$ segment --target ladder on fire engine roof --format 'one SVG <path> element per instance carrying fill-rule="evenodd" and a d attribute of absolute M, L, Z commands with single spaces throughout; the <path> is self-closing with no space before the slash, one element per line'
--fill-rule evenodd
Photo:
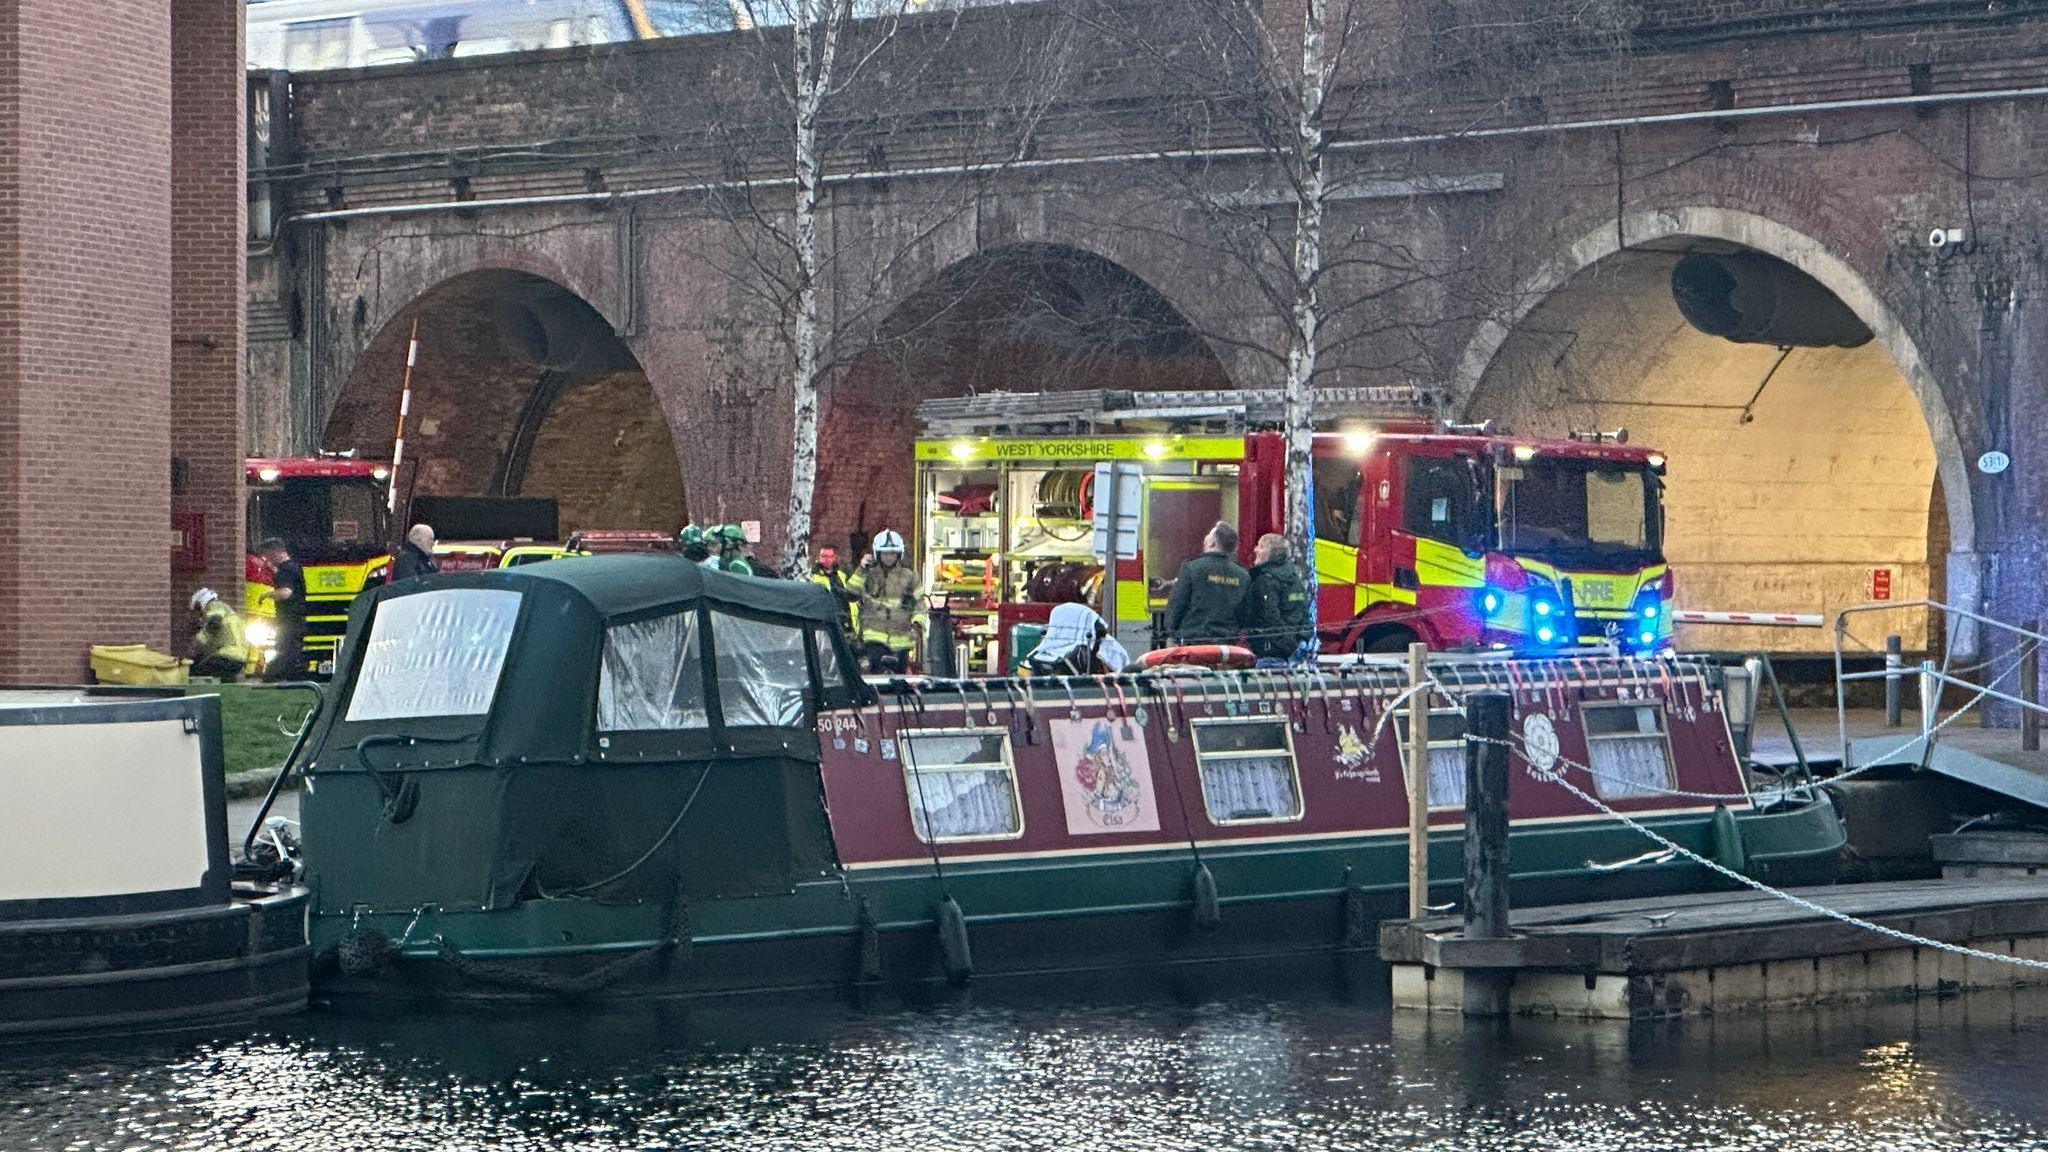
<path fill-rule="evenodd" d="M 1284 413 L 1284 393 L 1277 389 L 1146 391 L 1097 389 L 1067 392 L 995 392 L 923 401 L 918 408 L 919 421 L 929 435 L 1048 432 L 1097 433 L 1122 429 L 1188 431 L 1281 425 Z M 1434 421 L 1443 409 L 1440 395 L 1411 385 L 1317 388 L 1312 407 L 1319 424 L 1348 420 L 1383 422 Z"/>

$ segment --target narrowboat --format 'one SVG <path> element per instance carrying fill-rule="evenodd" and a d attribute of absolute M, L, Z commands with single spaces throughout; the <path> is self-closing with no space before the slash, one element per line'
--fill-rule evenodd
<path fill-rule="evenodd" d="M 308 950 L 304 934 L 307 891 L 291 883 L 236 882 L 228 858 L 218 699 L 72 689 L 0 689 L 0 1045 L 111 1033 L 125 1034 L 246 1024 L 301 1010 L 308 998 Z"/>
<path fill-rule="evenodd" d="M 331 698 L 297 761 L 317 996 L 335 1002 L 370 998 L 512 1000 L 554 996 L 673 996 L 925 981 L 1372 948 L 1377 920 L 1405 909 L 1407 796 L 1398 744 L 1406 727 L 1404 672 L 1369 662 L 1277 672 L 1186 669 L 1056 680 L 861 680 L 830 596 L 820 587 L 712 572 L 668 556 L 620 555 L 424 577 L 371 591 L 355 608 Z M 1749 789 L 1713 664 L 1612 655 L 1561 660 L 1445 659 L 1431 664 L 1445 694 L 1428 714 L 1431 867 L 1440 900 L 1454 898 L 1460 864 L 1464 749 L 1457 695 L 1488 685 L 1514 693 L 1517 731 L 1588 795 L 1713 858 L 1778 882 L 1825 879 L 1845 838 L 1838 814 L 1818 791 Z M 1513 890 L 1519 900 L 1589 899 L 1709 889 L 1719 879 L 1681 858 L 1647 857 L 1642 837 L 1530 770 L 1511 784 Z"/>

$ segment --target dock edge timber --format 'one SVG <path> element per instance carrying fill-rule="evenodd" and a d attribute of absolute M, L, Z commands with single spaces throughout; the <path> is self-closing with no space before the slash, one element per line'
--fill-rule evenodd
<path fill-rule="evenodd" d="M 1950 995 L 1970 990 L 2048 984 L 2048 969 L 1998 962 L 1920 946 L 1820 915 L 1765 894 L 1749 891 L 1514 910 L 1506 939 L 1465 939 L 1457 917 L 1385 921 L 1380 925 L 1379 956 L 1392 966 L 1392 997 L 1397 1009 L 1595 1019 L 1646 1019 Z M 2028 960 L 2048 962 L 2048 878 L 1950 879 L 1796 889 L 1795 894 L 1853 916 L 1920 936 Z"/>

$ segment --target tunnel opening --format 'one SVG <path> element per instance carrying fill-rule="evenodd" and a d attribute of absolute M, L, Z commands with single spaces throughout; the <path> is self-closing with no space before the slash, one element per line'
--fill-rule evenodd
<path fill-rule="evenodd" d="M 1470 395 L 1469 414 L 1498 420 L 1518 433 L 1548 435 L 1626 428 L 1630 441 L 1662 449 L 1667 456 L 1665 552 L 1676 577 L 1676 608 L 1715 611 L 1820 614 L 1828 624 L 1842 607 L 1877 600 L 1943 599 L 1950 540 L 1935 443 L 1910 380 L 1865 320 L 1824 284 L 1767 254 L 1716 240 L 1679 236 L 1614 253 L 1587 265 L 1544 298 L 1510 331 Z M 1795 657 L 1831 652 L 1831 630 L 1680 624 L 1676 640 L 1683 649 L 1762 650 Z M 1909 651 L 1941 642 L 1928 612 L 1901 612 L 1855 619 L 1852 643 L 1876 647 L 1895 632 Z"/>
<path fill-rule="evenodd" d="M 1105 257 L 1063 245 L 1025 242 L 979 253 L 949 267 L 896 307 L 880 326 L 874 342 L 855 359 L 829 396 L 823 423 L 812 547 L 833 546 L 857 557 L 880 528 L 905 528 L 913 511 L 913 452 L 918 404 L 928 399 L 1001 391 L 1221 389 L 1233 387 L 1221 364 L 1187 318 L 1146 281 Z"/>
<path fill-rule="evenodd" d="M 555 501 L 562 535 L 584 529 L 675 529 L 688 516 L 675 442 L 648 377 L 626 344 L 587 302 L 553 281 L 523 272 L 487 269 L 446 280 L 405 307 L 373 337 L 336 397 L 321 446 L 387 460 L 392 453 L 409 340 L 417 322 L 418 346 L 406 432 L 406 466 L 399 478 L 405 495 L 539 497 Z"/>

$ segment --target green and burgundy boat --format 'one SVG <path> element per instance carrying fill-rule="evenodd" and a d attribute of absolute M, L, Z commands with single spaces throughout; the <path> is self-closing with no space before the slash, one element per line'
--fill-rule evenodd
<path fill-rule="evenodd" d="M 1180 669 L 1068 679 L 863 682 L 823 588 L 717 573 L 669 556 L 621 555 L 425 577 L 376 589 L 356 602 L 330 698 L 290 768 L 305 776 L 301 812 L 316 986 L 322 999 L 689 995 L 937 980 L 1372 949 L 1377 921 L 1405 909 L 1408 804 L 1400 746 L 1406 727 L 1406 672 L 1368 659 L 1289 671 Z M 1597 801 L 1714 860 L 1778 882 L 1825 879 L 1845 839 L 1835 807 L 1816 789 L 1751 787 L 1724 704 L 1723 668 L 1709 662 L 1614 655 L 1524 661 L 1497 655 L 1433 659 L 1440 704 L 1428 712 L 1431 871 L 1447 900 L 1460 873 L 1464 747 L 1457 695 L 1485 686 L 1510 691 L 1529 754 Z M 1552 902 L 1706 890 L 1728 881 L 1681 857 L 1648 855 L 1644 838 L 1536 771 L 1518 771 L 1511 784 L 1511 868 L 1516 899 Z"/>

